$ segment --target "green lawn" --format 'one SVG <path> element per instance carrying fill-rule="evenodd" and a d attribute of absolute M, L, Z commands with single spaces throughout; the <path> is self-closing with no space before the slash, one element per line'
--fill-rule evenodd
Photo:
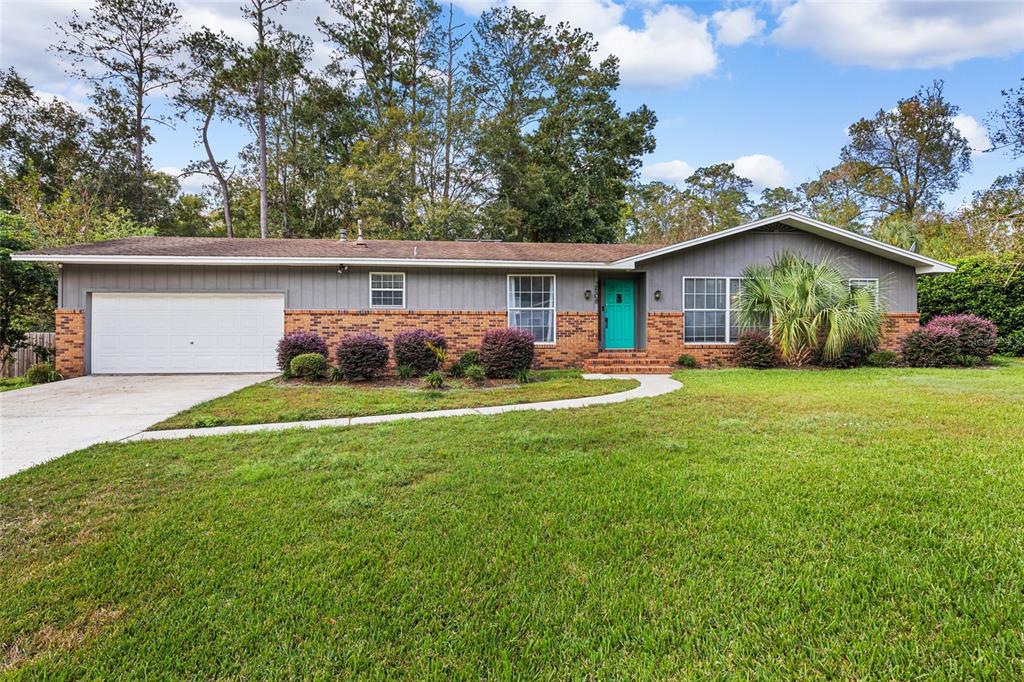
<path fill-rule="evenodd" d="M 199 404 L 153 426 L 156 430 L 227 425 L 284 422 L 400 413 L 533 402 L 583 397 L 624 391 L 637 386 L 637 381 L 627 379 L 584 380 L 578 370 L 545 370 L 532 373 L 534 382 L 477 389 L 469 380 L 448 380 L 450 386 L 443 390 L 424 389 L 422 380 L 414 380 L 409 387 L 367 387 L 355 385 L 325 383 L 308 385 L 273 380 L 248 387 L 222 397 Z"/>
<path fill-rule="evenodd" d="M 10 391 L 26 387 L 32 385 L 23 377 L 13 377 L 11 378 L 0 378 L 0 392 Z"/>
<path fill-rule="evenodd" d="M 0 481 L 0 658 L 8 675 L 27 679 L 144 677 L 253 679 L 323 677 L 617 679 L 668 678 L 1023 678 L 1024 667 L 1024 364 L 977 370 L 699 371 L 680 373 L 686 388 L 666 396 L 569 412 L 530 412 L 344 428 L 96 446 Z"/>

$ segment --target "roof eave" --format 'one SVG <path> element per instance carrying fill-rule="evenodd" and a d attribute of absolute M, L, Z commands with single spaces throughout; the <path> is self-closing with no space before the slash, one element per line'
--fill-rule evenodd
<path fill-rule="evenodd" d="M 354 266 L 488 268 L 530 268 L 556 270 L 633 270 L 634 264 L 597 262 L 441 259 L 410 258 L 406 259 L 388 258 L 260 257 L 158 256 L 143 256 L 44 254 L 21 253 L 12 255 L 12 260 L 18 261 L 66 264 L 143 265 L 211 265 L 234 266 L 285 266 L 290 267 L 313 266 L 337 267 L 341 265 Z"/>

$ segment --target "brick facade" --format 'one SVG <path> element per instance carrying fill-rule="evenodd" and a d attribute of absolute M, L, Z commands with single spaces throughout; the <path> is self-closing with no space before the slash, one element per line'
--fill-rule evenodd
<path fill-rule="evenodd" d="M 916 313 L 889 313 L 885 315 L 882 326 L 882 332 L 880 342 L 880 348 L 884 350 L 899 351 L 902 339 L 911 332 L 920 326 L 920 314 Z"/>
<path fill-rule="evenodd" d="M 731 345 L 719 344 L 687 344 L 683 342 L 684 314 L 680 312 L 650 312 L 648 316 L 648 355 L 674 362 L 676 358 L 685 353 L 693 356 L 701 366 L 730 365 L 734 360 L 735 347 Z M 884 316 L 880 344 L 880 349 L 898 351 L 903 338 L 919 326 L 920 315 L 916 313 L 889 313 Z"/>
<path fill-rule="evenodd" d="M 371 332 L 385 338 L 390 344 L 397 333 L 417 329 L 435 330 L 445 335 L 449 343 L 449 352 L 456 356 L 467 350 L 479 348 L 484 331 L 507 327 L 507 311 L 501 311 L 322 310 L 285 310 L 285 333 L 301 330 L 313 331 L 324 337 L 332 354 L 335 346 L 342 337 L 360 332 Z M 562 312 L 557 314 L 557 331 L 555 345 L 536 345 L 535 366 L 539 368 L 574 367 L 582 365 L 583 360 L 598 351 L 598 313 L 580 313 Z"/>
<path fill-rule="evenodd" d="M 79 377 L 85 375 L 85 324 L 84 311 L 72 309 L 57 309 L 55 323 L 55 370 L 66 378 Z"/>

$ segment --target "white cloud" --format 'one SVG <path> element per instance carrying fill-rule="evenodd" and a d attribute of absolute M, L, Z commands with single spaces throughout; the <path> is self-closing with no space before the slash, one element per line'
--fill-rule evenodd
<path fill-rule="evenodd" d="M 761 154 L 753 154 L 740 157 L 733 161 L 735 174 L 751 180 L 757 188 L 762 188 L 782 186 L 786 184 L 788 177 L 788 173 L 781 161 L 769 155 Z"/>
<path fill-rule="evenodd" d="M 765 21 L 757 18 L 754 8 L 750 7 L 744 7 L 733 10 L 721 10 L 711 15 L 711 20 L 716 29 L 716 39 L 719 44 L 732 46 L 741 44 L 758 36 L 765 28 Z"/>
<path fill-rule="evenodd" d="M 810 48 L 839 63 L 890 69 L 948 66 L 967 59 L 1010 55 L 1024 49 L 1024 9 L 1018 0 L 959 2 L 907 2 L 899 0 L 877 0 L 873 2 L 816 2 L 812 0 L 797 0 L 783 9 L 778 17 L 778 25 L 772 35 L 773 40 L 785 46 Z"/>
<path fill-rule="evenodd" d="M 980 153 L 990 148 L 991 144 L 987 129 L 972 116 L 965 114 L 957 114 L 953 119 L 954 124 L 967 141 L 971 148 L 973 153 Z"/>
<path fill-rule="evenodd" d="M 599 56 L 614 54 L 619 58 L 623 85 L 630 87 L 670 87 L 684 85 L 697 76 L 712 74 L 719 63 L 708 27 L 708 19 L 697 15 L 689 8 L 660 3 L 648 5 L 643 11 L 641 27 L 635 28 L 625 24 L 626 5 L 612 0 L 582 0 L 571 2 L 560 0 L 511 0 L 511 4 L 547 18 L 549 25 L 563 21 L 592 33 L 599 44 Z M 457 3 L 466 13 L 477 14 L 484 9 L 504 3 L 482 0 L 461 0 Z"/>
<path fill-rule="evenodd" d="M 642 171 L 643 177 L 650 181 L 660 181 L 676 185 L 682 185 L 685 180 L 693 173 L 694 169 L 690 164 L 680 160 L 673 160 L 665 162 L 661 162 L 645 165 Z"/>

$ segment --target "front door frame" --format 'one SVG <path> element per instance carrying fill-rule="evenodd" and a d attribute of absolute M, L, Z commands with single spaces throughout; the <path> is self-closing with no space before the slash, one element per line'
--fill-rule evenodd
<path fill-rule="evenodd" d="M 615 272 L 612 276 L 609 272 L 608 278 L 599 278 L 597 299 L 598 311 L 598 341 L 600 350 L 642 350 L 646 347 L 647 333 L 647 307 L 645 299 L 646 292 L 644 272 Z M 605 336 L 604 321 L 605 313 L 604 306 L 605 284 L 608 280 L 629 281 L 633 283 L 633 311 L 634 321 L 633 348 L 608 348 L 605 344 Z"/>

